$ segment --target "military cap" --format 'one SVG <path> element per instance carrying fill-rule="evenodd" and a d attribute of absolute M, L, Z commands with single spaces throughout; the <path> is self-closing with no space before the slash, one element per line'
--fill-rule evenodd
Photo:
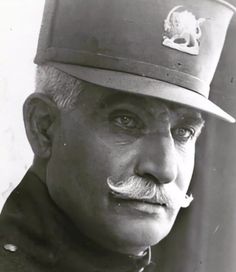
<path fill-rule="evenodd" d="M 219 107 L 209 100 L 210 85 L 216 69 L 224 43 L 229 23 L 236 9 L 233 5 L 221 0 L 165 0 L 76 0 L 46 0 L 44 13 L 35 64 L 49 64 L 69 74 L 82 80 L 113 89 L 138 94 L 151 96 L 188 106 L 214 115 L 229 122 L 235 122 L 235 119 Z"/>

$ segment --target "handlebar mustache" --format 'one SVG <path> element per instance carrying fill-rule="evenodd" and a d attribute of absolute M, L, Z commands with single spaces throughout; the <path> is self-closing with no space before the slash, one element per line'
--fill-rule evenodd
<path fill-rule="evenodd" d="M 170 184 L 163 184 L 159 185 L 155 183 L 155 182 L 148 178 L 133 175 L 123 180 L 117 180 L 112 177 L 107 177 L 107 184 L 111 192 L 116 198 L 135 200 L 143 201 L 154 204 L 158 204 L 166 206 L 168 208 L 173 209 L 181 207 L 186 208 L 189 206 L 193 199 L 192 195 L 189 196 L 183 193 L 178 187 L 174 186 L 170 186 Z"/>

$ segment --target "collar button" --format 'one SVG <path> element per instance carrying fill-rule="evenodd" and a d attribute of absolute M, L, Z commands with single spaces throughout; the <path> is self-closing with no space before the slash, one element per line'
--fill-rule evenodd
<path fill-rule="evenodd" d="M 13 253 L 17 251 L 18 247 L 16 245 L 12 244 L 6 244 L 2 247 L 7 251 Z"/>

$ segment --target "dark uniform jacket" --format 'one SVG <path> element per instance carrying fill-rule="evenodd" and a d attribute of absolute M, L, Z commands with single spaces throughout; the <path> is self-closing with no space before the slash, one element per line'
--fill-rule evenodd
<path fill-rule="evenodd" d="M 12 193 L 6 203 L 2 211 L 0 218 L 0 272 L 94 272 L 135 272 L 142 271 L 145 266 L 145 271 L 156 271 L 154 264 L 150 263 L 150 252 L 148 251 L 144 257 L 134 257 L 115 253 L 101 248 L 78 232 L 71 222 L 55 204 L 51 199 L 44 183 L 33 173 L 29 171 L 20 184 Z"/>

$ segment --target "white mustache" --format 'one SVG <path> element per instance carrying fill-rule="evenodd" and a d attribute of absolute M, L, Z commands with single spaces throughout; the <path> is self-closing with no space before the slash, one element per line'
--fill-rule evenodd
<path fill-rule="evenodd" d="M 112 194 L 118 198 L 124 199 L 128 199 L 144 201 L 155 204 L 160 204 L 174 209 L 180 207 L 187 208 L 193 200 L 192 194 L 189 196 L 185 194 L 176 187 L 169 186 L 169 184 L 163 185 L 158 185 L 150 179 L 137 176 L 133 175 L 125 180 L 115 180 L 114 178 L 110 177 L 107 178 L 107 183 L 110 189 Z"/>

